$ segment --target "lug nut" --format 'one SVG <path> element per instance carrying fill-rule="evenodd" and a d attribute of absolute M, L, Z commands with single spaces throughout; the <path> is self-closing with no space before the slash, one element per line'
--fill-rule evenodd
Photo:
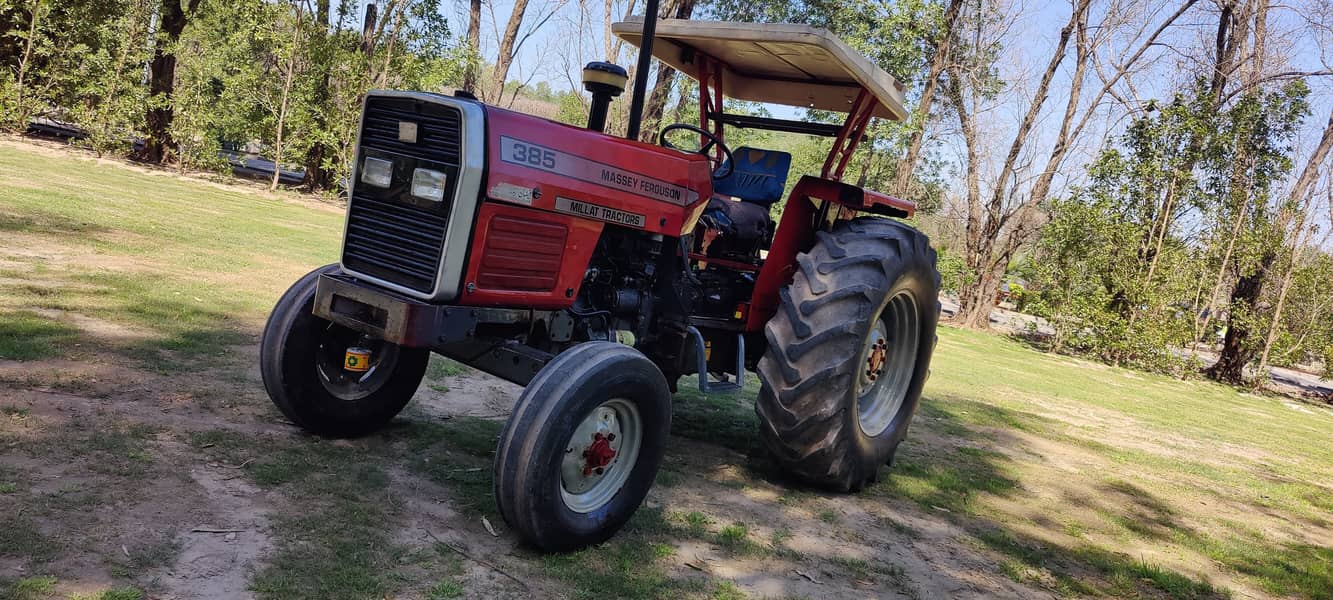
<path fill-rule="evenodd" d="M 611 434 L 607 434 L 606 439 L 609 441 L 613 441 L 616 439 L 616 435 L 613 433 L 609 433 Z"/>
<path fill-rule="evenodd" d="M 598 467 L 594 469 L 594 471 L 597 475 L 601 475 L 604 473 L 604 469 L 602 467 Z"/>

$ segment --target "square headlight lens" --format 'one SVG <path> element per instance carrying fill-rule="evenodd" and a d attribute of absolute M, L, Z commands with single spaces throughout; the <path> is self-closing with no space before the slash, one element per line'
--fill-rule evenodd
<path fill-rule="evenodd" d="M 370 157 L 366 157 L 363 162 L 361 170 L 360 179 L 364 184 L 382 188 L 386 188 L 390 187 L 392 183 L 393 165 L 392 161 Z"/>
<path fill-rule="evenodd" d="M 411 193 L 415 197 L 435 202 L 440 202 L 444 201 L 444 195 L 447 182 L 447 175 L 442 172 L 419 168 L 414 171 L 412 180 Z"/>

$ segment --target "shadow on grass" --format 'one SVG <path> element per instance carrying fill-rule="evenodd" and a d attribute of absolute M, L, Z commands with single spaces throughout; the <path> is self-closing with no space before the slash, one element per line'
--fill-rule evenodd
<path fill-rule="evenodd" d="M 212 358 L 226 353 L 229 347 L 249 342 L 252 335 L 242 330 L 236 315 L 245 313 L 239 300 L 222 294 L 203 284 L 174 282 L 162 276 L 107 272 L 75 275 L 68 281 L 39 281 L 3 292 L 19 303 L 36 309 L 0 312 L 0 359 L 35 360 L 71 355 L 76 344 L 85 350 L 108 350 L 158 372 L 174 373 L 195 370 Z M 104 321 L 110 325 L 96 330 L 81 328 L 76 321 L 62 317 L 62 312 Z"/>
<path fill-rule="evenodd" d="M 111 232 L 111 228 L 95 223 L 75 220 L 44 214 L 29 214 L 19 215 L 0 213 L 0 232 L 10 231 L 31 234 L 37 234 L 78 237 Z"/>
<path fill-rule="evenodd" d="M 82 337 L 79 329 L 68 324 L 28 311 L 0 311 L 0 359 L 25 361 L 46 359 L 62 355 L 62 349 L 72 345 Z"/>
<path fill-rule="evenodd" d="M 1008 409 L 964 397 L 924 398 L 914 424 L 894 463 L 866 493 L 911 501 L 928 513 L 954 521 L 986 548 L 1004 557 L 1003 571 L 1013 579 L 1068 595 L 1115 595 L 1207 599 L 1227 597 L 1208 582 L 1150 564 L 1129 555 L 1082 542 L 1066 545 L 1053 544 L 1027 535 L 983 509 L 985 498 L 1026 498 L 1018 466 L 1010 456 L 989 448 L 1012 448 L 1021 445 L 1014 432 L 1034 434 L 1058 430 L 1059 422 L 1037 414 Z M 749 453 L 751 473 L 786 487 L 802 487 L 787 479 L 763 455 L 752 401 L 753 395 L 707 397 L 683 386 L 674 411 L 673 434 Z M 1113 517 L 1148 539 L 1169 541 L 1183 532 L 1170 506 L 1128 483 L 1118 483 L 1095 492 L 1124 500 L 1129 509 Z M 1034 524 L 1057 535 L 1064 527 L 1050 518 Z M 1227 563 L 1242 572 L 1241 564 Z"/>
<path fill-rule="evenodd" d="M 964 398 L 923 399 L 916 435 L 909 437 L 897 464 L 876 490 L 888 496 L 908 499 L 930 509 L 940 509 L 986 548 L 1005 557 L 1000 569 L 1012 579 L 1046 588 L 1063 595 L 1098 595 L 1211 599 L 1228 597 L 1227 593 L 1214 587 L 1211 583 L 1149 563 L 1130 555 L 1084 542 L 1056 543 L 1024 533 L 981 508 L 977 502 L 985 497 L 1026 498 L 1032 495 L 1022 488 L 1021 475 L 1013 459 L 1002 453 L 973 447 L 967 443 L 984 440 L 987 445 L 1017 449 L 1022 443 L 1011 431 L 1034 433 L 1052 430 L 1056 422 L 1040 415 L 998 407 Z M 1121 482 L 1105 484 L 1085 497 L 1066 497 L 1064 505 L 1095 507 L 1136 534 L 1151 540 L 1166 541 L 1186 530 L 1177 523 L 1172 507 L 1131 484 Z M 1033 518 L 1033 525 L 1050 533 L 1051 538 L 1061 538 L 1065 526 L 1058 522 L 1058 514 Z"/>

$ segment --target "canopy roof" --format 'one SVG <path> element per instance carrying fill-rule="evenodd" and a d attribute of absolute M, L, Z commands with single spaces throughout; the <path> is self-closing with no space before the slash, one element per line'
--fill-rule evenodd
<path fill-rule="evenodd" d="M 879 100 L 874 116 L 903 121 L 908 116 L 903 104 L 903 86 L 887 73 L 826 30 L 800 24 L 772 24 L 662 19 L 657 24 L 653 53 L 656 58 L 694 79 L 699 79 L 699 61 L 694 60 L 696 53 L 702 53 L 725 65 L 723 72 L 723 90 L 726 96 L 737 99 L 842 112 L 849 112 L 863 86 Z M 638 17 L 612 25 L 613 34 L 637 47 L 642 39 L 643 19 Z"/>

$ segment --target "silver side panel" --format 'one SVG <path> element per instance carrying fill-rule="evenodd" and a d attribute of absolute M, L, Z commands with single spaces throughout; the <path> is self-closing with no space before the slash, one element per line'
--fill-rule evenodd
<path fill-rule="evenodd" d="M 366 103 L 373 97 L 403 97 L 454 107 L 462 113 L 460 149 L 460 177 L 448 222 L 441 260 L 433 291 L 427 294 L 351 269 L 340 263 L 342 270 L 361 279 L 410 297 L 431 302 L 443 303 L 455 300 L 460 296 L 472 226 L 481 197 L 485 160 L 485 111 L 478 102 L 409 91 L 373 91 L 368 93 L 362 108 L 362 121 L 366 113 Z M 361 144 L 360 135 L 365 123 L 359 123 L 358 128 L 357 150 L 350 179 L 349 202 L 355 197 L 354 191 L 359 182 L 359 173 Z M 344 240 L 346 235 L 347 225 L 345 221 Z"/>

